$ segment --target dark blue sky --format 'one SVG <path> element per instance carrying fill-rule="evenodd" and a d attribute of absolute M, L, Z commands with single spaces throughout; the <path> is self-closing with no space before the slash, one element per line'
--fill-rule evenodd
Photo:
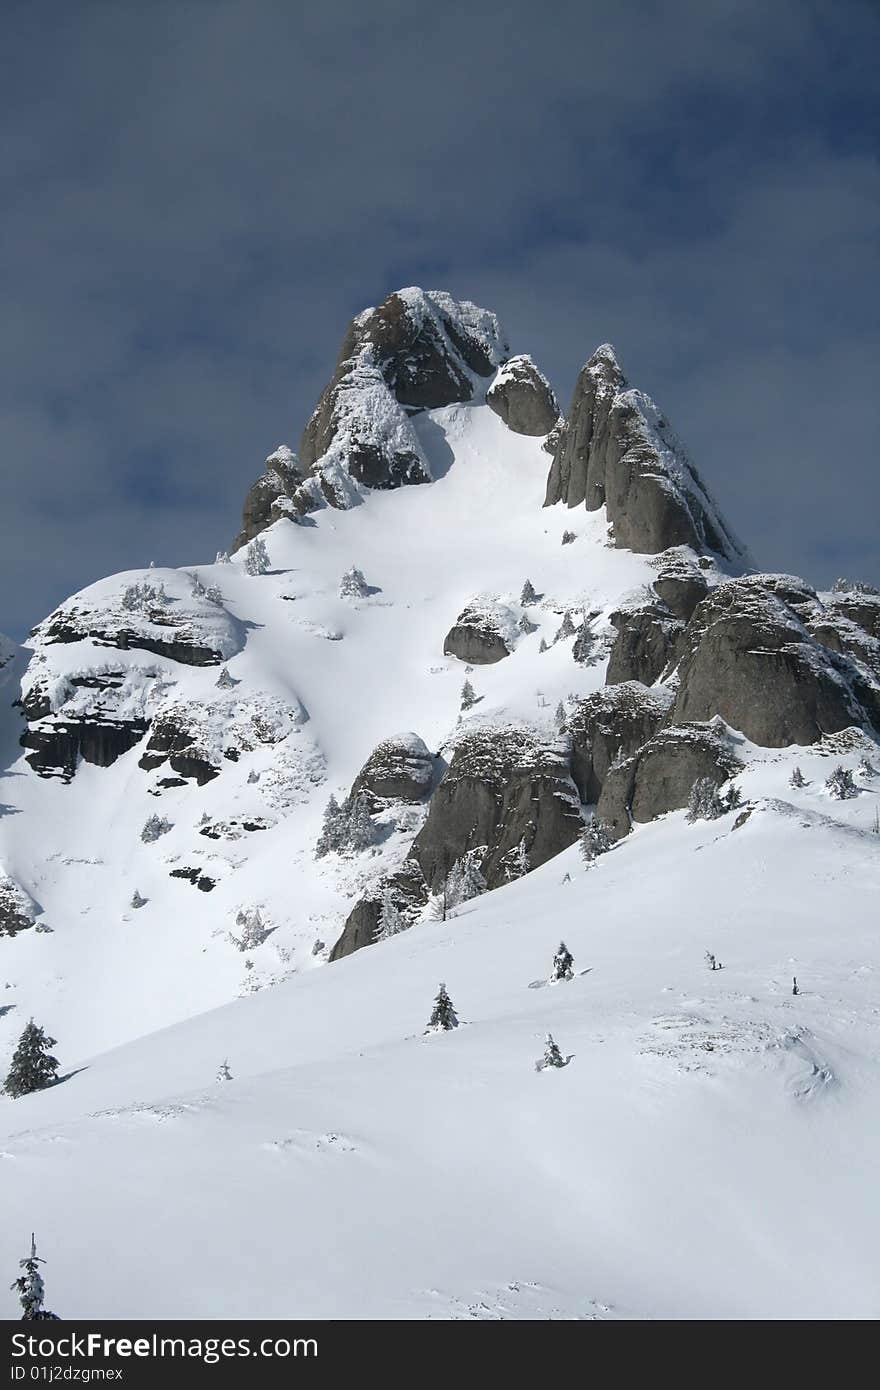
<path fill-rule="evenodd" d="M 0 627 L 20 635 L 71 590 L 119 567 L 207 560 L 234 535 L 245 488 L 279 441 L 294 445 L 334 361 L 347 318 L 402 284 L 423 283 L 496 309 L 517 350 L 532 351 L 567 402 L 577 370 L 597 342 L 614 341 L 630 378 L 662 403 L 727 514 L 762 565 L 827 583 L 841 572 L 880 583 L 877 362 L 880 189 L 877 142 L 880 9 L 860 0 L 639 0 L 421 5 L 394 0 L 302 6 L 287 0 L 122 0 L 49 4 L 6 0 L 0 74 L 2 443 Z"/>

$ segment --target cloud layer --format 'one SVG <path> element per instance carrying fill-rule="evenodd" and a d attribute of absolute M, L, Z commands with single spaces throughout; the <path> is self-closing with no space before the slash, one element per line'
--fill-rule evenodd
<path fill-rule="evenodd" d="M 579 366 L 598 341 L 613 340 L 632 379 L 661 400 L 730 518 L 762 563 L 826 583 L 841 571 L 879 582 L 876 358 L 880 175 L 874 138 L 880 27 L 874 5 L 813 0 L 574 3 L 421 6 L 389 0 L 304 7 L 274 0 L 186 0 L 45 7 L 12 1 L 5 9 L 0 171 L 6 196 L 0 238 L 5 307 L 0 332 L 0 505 L 4 519 L 0 625 L 19 635 L 71 590 L 121 566 L 206 560 L 235 533 L 243 493 L 268 452 L 281 441 L 295 442 L 333 363 L 347 318 L 403 283 L 441 287 L 497 309 L 517 350 L 532 351 L 566 400 Z"/>

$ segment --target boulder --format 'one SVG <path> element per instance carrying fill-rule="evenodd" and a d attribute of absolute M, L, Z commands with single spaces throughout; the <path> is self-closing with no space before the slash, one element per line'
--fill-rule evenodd
<path fill-rule="evenodd" d="M 635 681 L 649 687 L 659 680 L 672 662 L 684 628 L 684 623 L 674 617 L 665 606 L 651 605 L 640 608 L 621 610 L 611 615 L 610 621 L 617 634 L 612 645 L 606 677 L 607 685 Z"/>
<path fill-rule="evenodd" d="M 741 548 L 721 518 L 701 478 L 654 402 L 645 393 L 629 389 L 612 348 L 606 344 L 599 348 L 580 373 L 566 422 L 560 431 L 549 475 L 545 500 L 547 506 L 563 501 L 570 507 L 584 504 L 589 511 L 605 505 L 615 544 L 639 553 L 657 553 L 682 544 L 699 551 L 710 550 L 734 562 L 742 559 Z"/>
<path fill-rule="evenodd" d="M 355 779 L 350 794 L 353 799 L 362 790 L 378 801 L 399 800 L 415 803 L 422 800 L 430 793 L 434 772 L 434 759 L 424 742 L 416 733 L 408 732 L 385 739 L 376 746 Z"/>
<path fill-rule="evenodd" d="M 806 586 L 793 588 L 787 576 L 774 586 L 765 575 L 730 581 L 713 590 L 696 608 L 683 638 L 683 656 L 678 668 L 678 690 L 670 718 L 676 723 L 706 720 L 717 714 L 757 744 L 773 747 L 810 743 L 853 724 L 871 722 L 852 685 L 856 673 L 845 657 L 836 655 L 812 636 L 791 603 L 796 602 L 803 609 L 813 602 Z"/>
<path fill-rule="evenodd" d="M 674 617 L 684 622 L 688 622 L 697 606 L 707 594 L 709 585 L 705 576 L 695 565 L 685 564 L 663 566 L 653 583 L 652 587 L 659 598 Z"/>
<path fill-rule="evenodd" d="M 613 764 L 608 770 L 597 806 L 597 818 L 607 825 L 612 836 L 617 839 L 629 833 L 633 824 L 647 822 L 663 814 L 686 807 L 694 782 L 708 776 L 719 784 L 734 775 L 743 766 L 733 752 L 733 743 L 720 720 L 715 726 L 693 724 L 662 728 L 633 754 Z"/>
<path fill-rule="evenodd" d="M 511 357 L 499 370 L 487 393 L 487 403 L 512 432 L 529 436 L 546 436 L 556 423 L 560 414 L 557 400 L 550 384 L 528 355 Z"/>
<path fill-rule="evenodd" d="M 526 728 L 488 726 L 459 735 L 450 765 L 432 798 L 427 819 L 411 850 L 432 890 L 437 888 L 455 862 L 470 850 L 481 850 L 481 869 L 490 889 L 505 881 L 504 859 L 523 842 L 531 869 L 538 867 L 575 841 L 582 830 L 578 796 L 570 774 L 567 747 Z"/>
<path fill-rule="evenodd" d="M 582 802 L 596 804 L 610 767 L 618 760 L 630 758 L 656 731 L 665 716 L 672 701 L 672 693 L 661 686 L 651 691 L 634 680 L 609 686 L 580 701 L 569 716 L 568 727 L 572 742 L 571 771 Z"/>
<path fill-rule="evenodd" d="M 489 601 L 473 600 L 460 614 L 444 640 L 443 654 L 454 656 L 470 665 L 494 664 L 510 655 L 515 643 L 517 629 L 515 615 L 507 606 Z"/>

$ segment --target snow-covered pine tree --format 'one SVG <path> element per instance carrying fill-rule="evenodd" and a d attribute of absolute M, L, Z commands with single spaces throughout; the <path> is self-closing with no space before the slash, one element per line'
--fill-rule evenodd
<path fill-rule="evenodd" d="M 799 766 L 795 766 L 789 779 L 789 786 L 794 789 L 800 789 L 810 785 L 804 776 Z"/>
<path fill-rule="evenodd" d="M 573 969 L 574 959 L 563 940 L 553 958 L 551 981 L 567 981 L 573 977 Z"/>
<path fill-rule="evenodd" d="M 259 907 L 238 910 L 236 917 L 236 924 L 240 930 L 239 936 L 232 938 L 239 951 L 244 952 L 256 949 L 267 939 L 271 932 L 263 921 Z"/>
<path fill-rule="evenodd" d="M 478 698 L 469 679 L 465 679 L 461 689 L 460 698 L 460 709 L 467 710 L 471 708 L 478 702 Z"/>
<path fill-rule="evenodd" d="M 548 650 L 548 646 L 546 641 L 543 636 L 540 640 L 539 649 L 539 653 L 543 653 Z"/>
<path fill-rule="evenodd" d="M 356 853 L 360 853 L 375 843 L 377 836 L 377 829 L 370 813 L 370 803 L 365 793 L 360 792 L 353 800 L 349 799 L 345 804 L 347 815 L 346 837 L 344 847 Z"/>
<path fill-rule="evenodd" d="M 3 1089 L 6 1094 L 14 1098 L 47 1088 L 56 1082 L 59 1063 L 49 1050 L 58 1041 L 50 1037 L 31 1019 L 22 1033 L 12 1059 Z"/>
<path fill-rule="evenodd" d="M 525 635 L 529 635 L 537 630 L 537 625 L 532 623 L 527 612 L 524 612 L 519 619 L 518 626 L 519 631 Z"/>
<path fill-rule="evenodd" d="M 576 538 L 575 533 L 569 530 L 565 530 L 562 535 L 561 543 L 564 545 L 570 544 L 574 542 Z"/>
<path fill-rule="evenodd" d="M 567 1063 L 552 1035 L 548 1033 L 546 1037 L 546 1044 L 543 1057 L 535 1065 L 536 1072 L 551 1068 L 563 1068 Z"/>
<path fill-rule="evenodd" d="M 367 596 L 369 592 L 369 587 L 363 573 L 357 567 L 353 566 L 342 576 L 338 592 L 340 598 L 362 598 Z"/>
<path fill-rule="evenodd" d="M 217 1082 L 231 1081 L 233 1079 L 229 1065 L 227 1060 L 225 1059 L 220 1065 L 216 1078 Z"/>
<path fill-rule="evenodd" d="M 706 950 L 705 955 L 705 959 L 708 967 L 711 971 L 715 971 L 721 968 L 719 962 L 718 962 L 714 953 Z"/>
<path fill-rule="evenodd" d="M 592 865 L 596 858 L 612 849 L 613 843 L 609 829 L 604 823 L 593 816 L 584 828 L 579 841 L 581 856 L 588 867 Z"/>
<path fill-rule="evenodd" d="M 345 833 L 347 819 L 343 810 L 335 796 L 331 794 L 325 809 L 322 830 L 316 843 L 315 856 L 322 857 L 331 852 L 336 852 L 341 848 Z"/>
<path fill-rule="evenodd" d="M 798 996 L 800 992 L 798 984 L 796 977 L 793 977 L 792 996 Z"/>
<path fill-rule="evenodd" d="M 538 596 L 530 580 L 526 578 L 520 596 L 520 604 L 526 606 L 537 602 Z"/>
<path fill-rule="evenodd" d="M 468 851 L 453 866 L 445 881 L 445 900 L 447 909 L 460 905 L 487 891 L 487 885 L 478 863 L 479 854 L 475 851 Z"/>
<path fill-rule="evenodd" d="M 130 908 L 137 909 L 147 904 L 148 899 L 140 894 L 139 890 L 135 889 L 130 900 Z"/>
<path fill-rule="evenodd" d="M 581 665 L 589 664 L 593 656 L 595 641 L 593 630 L 585 618 L 577 630 L 575 643 L 573 644 L 572 653 L 574 661 Z"/>
<path fill-rule="evenodd" d="M 857 796 L 859 790 L 855 784 L 852 772 L 839 764 L 826 781 L 825 786 L 831 796 L 836 799 L 851 799 Z"/>
<path fill-rule="evenodd" d="M 197 598 L 206 596 L 206 588 L 199 575 L 195 572 L 190 572 L 189 576 L 191 583 L 191 596 Z"/>
<path fill-rule="evenodd" d="M 568 727 L 566 711 L 563 702 L 559 701 L 555 710 L 554 719 L 555 727 L 560 734 L 566 732 Z"/>
<path fill-rule="evenodd" d="M 880 808 L 875 808 L 874 821 L 872 827 L 872 832 L 876 835 L 880 836 Z"/>
<path fill-rule="evenodd" d="M 257 577 L 266 574 L 270 567 L 270 559 L 266 545 L 262 535 L 257 535 L 246 547 L 244 568 L 247 574 L 253 577 Z"/>
<path fill-rule="evenodd" d="M 857 769 L 859 774 L 867 779 L 874 779 L 878 774 L 878 770 L 871 762 L 867 756 L 863 756 Z"/>
<path fill-rule="evenodd" d="M 32 1234 L 30 1255 L 18 1262 L 23 1272 L 10 1287 L 18 1293 L 22 1311 L 21 1320 L 60 1320 L 59 1316 L 44 1308 L 45 1291 L 44 1284 L 38 1265 L 46 1261 L 37 1256 L 34 1233 Z"/>
<path fill-rule="evenodd" d="M 145 843 L 151 843 L 170 831 L 173 827 L 173 823 L 153 812 L 148 818 L 141 832 L 141 840 Z"/>
<path fill-rule="evenodd" d="M 410 924 L 396 905 L 391 888 L 387 886 L 383 889 L 378 923 L 374 936 L 374 942 L 378 943 L 386 940 L 406 930 Z"/>
<path fill-rule="evenodd" d="M 227 667 L 223 666 L 215 684 L 216 688 L 224 690 L 233 689 L 238 683 L 230 674 Z"/>
<path fill-rule="evenodd" d="M 231 563 L 229 555 L 225 550 L 217 550 L 215 558 L 215 564 L 227 564 Z"/>
<path fill-rule="evenodd" d="M 255 769 L 251 769 L 248 774 L 247 779 L 247 784 L 255 784 L 259 782 L 260 778 L 260 772 Z"/>
<path fill-rule="evenodd" d="M 562 622 L 553 639 L 554 644 L 562 640 L 566 640 L 575 635 L 576 629 L 570 611 L 566 610 Z"/>
<path fill-rule="evenodd" d="M 506 880 L 514 880 L 525 876 L 531 870 L 525 846 L 525 837 L 523 837 L 517 846 L 507 852 L 503 858 L 504 872 Z"/>
<path fill-rule="evenodd" d="M 449 1031 L 459 1026 L 459 1021 L 444 983 L 441 983 L 425 1033 Z"/>
<path fill-rule="evenodd" d="M 723 797 L 720 792 L 718 784 L 710 776 L 697 779 L 690 792 L 686 819 L 690 824 L 700 820 L 712 820 L 724 815 L 742 804 L 742 795 L 738 788 L 731 786 Z"/>
<path fill-rule="evenodd" d="M 222 606 L 223 602 L 223 595 L 218 585 L 207 585 L 204 592 L 204 596 L 207 601 L 217 606 Z"/>

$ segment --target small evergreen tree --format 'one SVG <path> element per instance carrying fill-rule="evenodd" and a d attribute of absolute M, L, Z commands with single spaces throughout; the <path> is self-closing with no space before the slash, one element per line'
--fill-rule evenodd
<path fill-rule="evenodd" d="M 233 1078 L 229 1067 L 228 1060 L 224 1059 L 219 1068 L 216 1078 L 217 1082 L 231 1081 Z"/>
<path fill-rule="evenodd" d="M 343 576 L 340 582 L 339 593 L 339 598 L 363 598 L 369 594 L 369 587 L 363 573 L 356 567 L 352 566 Z"/>
<path fill-rule="evenodd" d="M 576 630 L 570 611 L 566 611 L 561 624 L 554 637 L 554 644 L 562 640 L 566 640 L 575 635 Z"/>
<path fill-rule="evenodd" d="M 207 601 L 217 606 L 223 606 L 223 594 L 218 586 L 213 584 L 206 587 L 204 592 L 204 596 Z"/>
<path fill-rule="evenodd" d="M 859 790 L 855 784 L 852 772 L 839 764 L 826 781 L 825 786 L 831 796 L 836 799 L 851 799 L 857 796 Z"/>
<path fill-rule="evenodd" d="M 565 530 L 562 535 L 562 544 L 565 545 L 573 543 L 575 541 L 576 537 L 575 533 L 569 530 Z"/>
<path fill-rule="evenodd" d="M 155 813 L 148 817 L 141 832 L 141 840 L 145 843 L 151 843 L 170 831 L 173 827 L 173 823 Z"/>
<path fill-rule="evenodd" d="M 713 778 L 708 776 L 697 779 L 690 792 L 686 819 L 690 824 L 700 820 L 711 820 L 721 817 L 742 804 L 742 795 L 738 788 L 731 786 L 725 795 L 721 795 L 718 785 Z"/>
<path fill-rule="evenodd" d="M 546 652 L 548 650 L 548 646 L 546 641 L 543 636 L 540 641 L 539 648 L 539 652 L 542 653 Z"/>
<path fill-rule="evenodd" d="M 345 822 L 344 813 L 335 796 L 331 794 L 325 809 L 322 830 L 317 842 L 315 852 L 316 857 L 322 857 L 331 852 L 335 852 L 340 848 L 344 834 Z"/>
<path fill-rule="evenodd" d="M 145 896 L 144 898 L 136 888 L 130 900 L 130 906 L 134 909 L 138 909 L 145 905 L 149 901 Z"/>
<path fill-rule="evenodd" d="M 469 710 L 478 702 L 478 698 L 470 681 L 466 678 L 461 689 L 460 700 L 460 706 L 462 710 Z"/>
<path fill-rule="evenodd" d="M 563 1068 L 567 1063 L 552 1035 L 548 1033 L 543 1057 L 535 1064 L 537 1072 L 550 1068 Z"/>
<path fill-rule="evenodd" d="M 30 1255 L 18 1263 L 23 1272 L 10 1286 L 12 1290 L 17 1292 L 23 1310 L 21 1320 L 61 1320 L 57 1315 L 44 1308 L 45 1291 L 43 1280 L 38 1268 L 39 1264 L 46 1262 L 37 1256 L 34 1235 L 32 1234 Z"/>
<path fill-rule="evenodd" d="M 573 658 L 578 664 L 583 665 L 589 664 L 593 656 L 595 643 L 594 635 L 591 627 L 585 619 L 577 630 L 576 639 L 572 649 Z"/>
<path fill-rule="evenodd" d="M 204 597 L 206 593 L 206 588 L 199 575 L 195 572 L 190 572 L 189 576 L 191 583 L 191 596 L 197 598 Z"/>
<path fill-rule="evenodd" d="M 383 891 L 378 923 L 374 936 L 374 942 L 378 943 L 386 940 L 406 930 L 410 925 L 395 903 L 391 888 L 386 886 Z"/>
<path fill-rule="evenodd" d="M 800 991 L 796 977 L 793 978 L 792 996 L 798 996 Z"/>
<path fill-rule="evenodd" d="M 346 804 L 348 816 L 346 847 L 354 853 L 361 853 L 376 842 L 377 829 L 370 813 L 370 803 L 365 793 L 359 793 L 353 800 L 349 800 Z"/>
<path fill-rule="evenodd" d="M 447 910 L 452 907 L 458 906 L 486 892 L 487 884 L 478 862 L 479 857 L 476 851 L 468 851 L 460 860 L 455 863 L 446 880 L 445 887 L 445 898 Z"/>
<path fill-rule="evenodd" d="M 588 867 L 592 865 L 599 856 L 610 851 L 613 847 L 613 840 L 608 827 L 601 821 L 592 816 L 581 835 L 579 843 L 581 855 Z"/>
<path fill-rule="evenodd" d="M 880 836 L 880 808 L 875 808 L 874 821 L 872 827 L 872 832 L 876 835 Z"/>
<path fill-rule="evenodd" d="M 520 604 L 524 606 L 530 605 L 537 602 L 538 596 L 530 580 L 526 579 L 523 586 L 520 597 Z"/>
<path fill-rule="evenodd" d="M 46 1088 L 56 1083 L 59 1061 L 48 1051 L 58 1041 L 50 1037 L 31 1019 L 22 1034 L 13 1056 L 3 1089 L 6 1094 L 14 1099 Z"/>
<path fill-rule="evenodd" d="M 718 970 L 722 968 L 721 964 L 717 959 L 714 953 L 706 950 L 705 957 L 708 968 L 713 971 Z"/>
<path fill-rule="evenodd" d="M 425 1033 L 449 1031 L 459 1026 L 459 1021 L 444 983 L 441 983 L 434 1003 L 434 1007 Z"/>
<path fill-rule="evenodd" d="M 231 564 L 229 554 L 224 550 L 217 550 L 215 558 L 215 563 L 220 564 Z"/>
<path fill-rule="evenodd" d="M 574 959 L 564 942 L 560 942 L 559 948 L 554 956 L 551 977 L 551 981 L 567 981 L 573 977 L 573 971 Z"/>
<path fill-rule="evenodd" d="M 227 667 L 225 665 L 221 671 L 215 684 L 216 688 L 224 690 L 233 689 L 238 683 L 230 674 Z"/>
<path fill-rule="evenodd" d="M 867 779 L 874 779 L 878 774 L 877 769 L 865 755 L 860 761 L 858 768 L 859 774 Z"/>
<path fill-rule="evenodd" d="M 529 635 L 537 630 L 537 625 L 531 622 L 527 612 L 524 612 L 519 619 L 518 626 L 519 631 L 525 635 Z"/>
<path fill-rule="evenodd" d="M 236 924 L 240 930 L 239 936 L 230 938 L 241 952 L 253 950 L 262 945 L 271 933 L 271 929 L 267 927 L 262 918 L 259 906 L 247 909 L 240 909 L 236 916 Z"/>
<path fill-rule="evenodd" d="M 804 776 L 799 766 L 796 766 L 792 772 L 789 781 L 789 786 L 794 789 L 801 789 L 809 785 L 808 781 Z"/>
<path fill-rule="evenodd" d="M 507 852 L 503 858 L 504 872 L 506 880 L 514 880 L 525 876 L 531 870 L 525 846 L 525 837 L 523 837 L 515 848 Z"/>
<path fill-rule="evenodd" d="M 560 701 L 557 706 L 554 716 L 555 727 L 560 734 L 566 732 L 568 727 L 566 711 L 562 701 Z"/>
<path fill-rule="evenodd" d="M 262 536 L 258 535 L 248 544 L 245 554 L 245 571 L 249 576 L 257 577 L 266 574 L 270 567 L 270 560 L 267 548 Z"/>

